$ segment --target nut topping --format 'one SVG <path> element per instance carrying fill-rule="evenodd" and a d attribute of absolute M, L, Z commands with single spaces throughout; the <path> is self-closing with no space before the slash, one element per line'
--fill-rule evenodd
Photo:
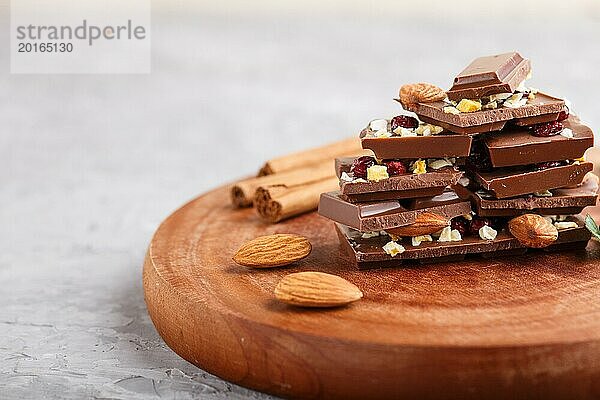
<path fill-rule="evenodd" d="M 519 240 L 519 242 L 528 247 L 535 248 L 541 248 L 549 246 L 558 239 L 558 230 L 554 225 L 542 216 L 535 214 L 526 214 L 513 218 L 509 223 L 509 232 Z"/>
<path fill-rule="evenodd" d="M 427 83 L 417 83 L 413 84 L 406 84 L 401 87 L 399 93 L 399 100 L 405 110 L 415 111 L 417 103 L 423 103 L 441 101 L 446 98 L 446 94 L 444 90 L 434 85 Z"/>

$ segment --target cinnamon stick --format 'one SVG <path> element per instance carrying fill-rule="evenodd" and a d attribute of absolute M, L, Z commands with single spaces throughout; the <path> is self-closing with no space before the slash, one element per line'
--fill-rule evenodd
<path fill-rule="evenodd" d="M 339 189 L 339 180 L 335 175 L 315 182 L 294 186 L 262 186 L 257 189 L 254 199 L 256 209 L 260 217 L 264 220 L 270 223 L 276 223 L 289 218 L 317 209 L 321 193 L 327 192 Z"/>
<path fill-rule="evenodd" d="M 356 138 L 350 138 L 323 146 L 290 154 L 267 161 L 259 171 L 258 176 L 270 175 L 305 167 L 310 164 L 316 164 L 325 160 L 333 160 L 336 158 L 346 156 L 356 156 L 372 154 L 370 151 L 362 149 L 360 139 Z"/>
<path fill-rule="evenodd" d="M 307 184 L 335 176 L 335 168 L 333 159 L 328 159 L 307 167 L 292 170 L 276 174 L 247 179 L 236 183 L 231 190 L 231 199 L 234 206 L 239 207 L 251 207 L 257 188 L 261 187 L 268 187 L 280 185 L 282 186 L 293 187 Z"/>

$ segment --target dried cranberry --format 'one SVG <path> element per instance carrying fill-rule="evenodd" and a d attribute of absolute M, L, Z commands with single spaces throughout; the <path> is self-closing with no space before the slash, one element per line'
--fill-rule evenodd
<path fill-rule="evenodd" d="M 399 115 L 392 118 L 391 123 L 391 129 L 393 132 L 396 128 L 400 127 L 407 128 L 414 128 L 418 127 L 419 123 L 417 119 L 413 117 L 403 115 Z"/>
<path fill-rule="evenodd" d="M 544 162 L 533 165 L 533 169 L 538 170 L 542 170 L 554 167 L 556 167 L 564 165 L 564 162 L 560 161 L 547 161 L 549 162 Z"/>
<path fill-rule="evenodd" d="M 471 151 L 466 163 L 468 168 L 473 170 L 482 171 L 490 171 L 492 168 L 491 159 L 490 161 L 489 153 L 487 149 L 484 145 L 482 140 L 476 140 L 472 142 Z"/>
<path fill-rule="evenodd" d="M 538 124 L 533 126 L 532 133 L 534 136 L 543 137 L 547 137 L 556 135 L 560 133 L 563 129 L 563 124 L 559 121 L 554 121 L 546 123 Z"/>
<path fill-rule="evenodd" d="M 558 121 L 562 121 L 567 120 L 570 114 L 570 110 L 567 108 L 564 109 L 564 110 L 560 112 L 558 117 Z"/>
<path fill-rule="evenodd" d="M 472 235 L 476 236 L 479 235 L 479 231 L 482 227 L 486 225 L 492 227 L 492 222 L 489 218 L 479 217 L 474 216 L 471 222 L 469 227 L 469 231 Z"/>
<path fill-rule="evenodd" d="M 465 218 L 461 216 L 457 217 L 456 217 L 451 220 L 451 229 L 454 230 L 454 229 L 458 230 L 461 235 L 461 236 L 465 236 L 469 230 L 470 226 L 470 221 Z"/>
<path fill-rule="evenodd" d="M 480 152 L 476 151 L 471 153 L 467 160 L 467 166 L 478 171 L 490 171 L 492 168 L 491 160 L 490 159 L 485 151 Z"/>
<path fill-rule="evenodd" d="M 401 161 L 395 160 L 391 160 L 389 161 L 385 161 L 384 164 L 386 165 L 388 173 L 390 176 L 394 176 L 404 174 L 408 171 L 405 165 Z"/>
<path fill-rule="evenodd" d="M 375 158 L 368 156 L 363 156 L 354 160 L 350 169 L 350 171 L 354 176 L 356 178 L 361 178 L 365 179 L 367 176 L 367 169 L 375 164 L 376 162 Z"/>

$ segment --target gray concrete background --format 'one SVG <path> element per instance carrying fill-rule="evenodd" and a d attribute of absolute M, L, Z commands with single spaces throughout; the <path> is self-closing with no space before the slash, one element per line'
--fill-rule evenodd
<path fill-rule="evenodd" d="M 497 2 L 470 2 L 367 3 L 351 2 L 317 3 L 245 2 L 155 3 L 152 29 L 153 63 L 150 75 L 10 75 L 7 45 L 0 50 L 0 161 L 0 398 L 221 399 L 268 398 L 215 378 L 182 360 L 162 343 L 146 314 L 141 285 L 141 266 L 146 247 L 159 222 L 184 202 L 209 189 L 253 172 L 269 157 L 353 135 L 371 118 L 392 115 L 398 107 L 392 100 L 400 83 L 425 80 L 447 88 L 452 78 L 472 57 L 517 49 L 534 61 L 533 85 L 570 99 L 581 116 L 594 127 L 600 126 L 598 107 L 600 51 L 600 6 L 595 1 Z M 8 5 L 0 4 L 3 28 L 8 27 Z M 7 29 L 3 29 L 2 43 L 7 43 Z"/>

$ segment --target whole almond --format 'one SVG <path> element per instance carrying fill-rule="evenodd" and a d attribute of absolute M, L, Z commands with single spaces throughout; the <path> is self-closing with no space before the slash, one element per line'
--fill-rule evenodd
<path fill-rule="evenodd" d="M 434 85 L 427 83 L 416 83 L 412 84 L 407 84 L 402 86 L 399 91 L 399 100 L 405 110 L 415 111 L 417 103 L 424 103 L 444 100 L 446 97 L 445 91 Z"/>
<path fill-rule="evenodd" d="M 310 307 L 332 307 L 345 305 L 358 300 L 362 298 L 363 294 L 357 286 L 338 276 L 330 274 L 318 272 L 300 272 L 287 275 L 277 284 L 274 292 L 277 299 L 283 302 L 297 306 Z"/>
<path fill-rule="evenodd" d="M 242 245 L 232 259 L 240 265 L 258 268 L 267 268 L 287 265 L 307 257 L 310 253 L 312 248 L 310 242 L 304 237 L 292 234 L 276 234 L 272 235 L 258 237 Z"/>
<path fill-rule="evenodd" d="M 558 239 L 558 231 L 554 225 L 542 216 L 535 214 L 526 214 L 516 217 L 509 221 L 509 232 L 524 245 L 531 248 L 541 248 L 549 246 Z"/>
<path fill-rule="evenodd" d="M 388 231 L 387 232 L 396 236 L 416 236 L 432 234 L 439 231 L 449 225 L 449 220 L 442 216 L 431 212 L 425 212 L 418 215 L 414 223 L 409 225 L 385 230 Z"/>

